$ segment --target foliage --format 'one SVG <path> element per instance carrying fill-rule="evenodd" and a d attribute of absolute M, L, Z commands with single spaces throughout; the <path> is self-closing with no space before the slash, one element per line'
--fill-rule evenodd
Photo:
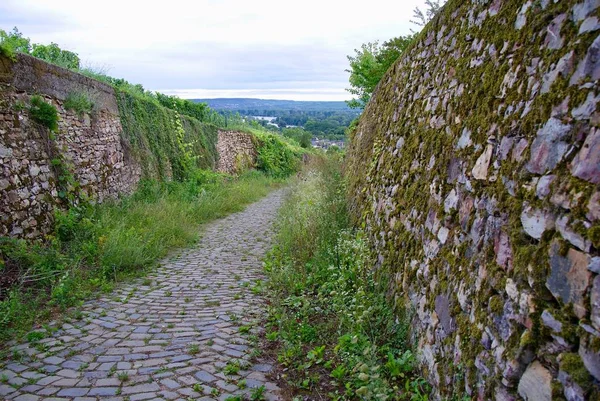
<path fill-rule="evenodd" d="M 311 141 L 312 137 L 311 133 L 301 128 L 287 128 L 282 130 L 282 134 L 286 137 L 290 138 L 294 140 L 303 148 L 309 148 L 311 145 Z"/>
<path fill-rule="evenodd" d="M 255 118 L 259 116 L 276 118 L 272 121 L 277 127 L 271 125 L 265 120 L 256 121 L 265 129 L 282 133 L 286 129 L 302 128 L 316 137 L 335 140 L 344 138 L 344 132 L 348 125 L 359 115 L 358 111 L 348 108 L 345 102 L 306 102 L 276 101 L 245 99 L 236 99 L 234 105 L 240 104 L 236 107 L 228 104 L 224 105 L 220 102 L 226 99 L 213 99 L 209 104 L 214 104 L 225 120 L 226 125 L 239 125 L 243 118 L 250 119 L 253 123 Z M 257 108 L 248 108 L 253 104 Z M 263 107 L 260 102 L 266 102 Z"/>
<path fill-rule="evenodd" d="M 65 68 L 76 70 L 80 68 L 80 58 L 76 53 L 66 50 L 61 49 L 55 42 L 48 45 L 38 44 L 33 44 L 31 55 L 33 56 Z"/>
<path fill-rule="evenodd" d="M 415 35 L 407 35 L 393 38 L 385 42 L 380 46 L 378 41 L 362 44 L 360 49 L 355 49 L 355 56 L 347 56 L 350 64 L 350 69 L 346 70 L 350 75 L 349 79 L 350 87 L 346 90 L 356 97 L 349 101 L 348 105 L 353 108 L 364 108 L 369 101 L 378 84 L 383 76 L 387 71 L 414 40 Z M 445 2 L 445 0 L 425 0 L 425 12 L 418 7 L 413 10 L 413 20 L 410 21 L 418 26 L 423 27 L 437 14 Z"/>
<path fill-rule="evenodd" d="M 0 238 L 0 258 L 4 272 L 13 272 L 19 278 L 18 283 L 0 294 L 0 340 L 4 341 L 29 331 L 33 324 L 49 318 L 55 310 L 75 305 L 92 294 L 112 289 L 112 282 L 134 274 L 141 274 L 158 259 L 166 255 L 169 250 L 191 244 L 198 238 L 198 225 L 242 209 L 244 205 L 254 201 L 267 193 L 279 183 L 257 172 L 250 172 L 237 179 L 205 170 L 196 170 L 185 182 L 162 182 L 147 180 L 142 182 L 137 192 L 121 201 L 92 206 L 86 203 L 57 213 L 55 231 L 43 243 L 12 239 Z"/>
<path fill-rule="evenodd" d="M 283 178 L 287 177 L 295 172 L 297 168 L 298 159 L 292 148 L 285 142 L 280 139 L 280 137 L 273 134 L 263 134 L 258 137 L 257 162 L 257 168 L 263 171 L 270 176 L 278 178 Z"/>
<path fill-rule="evenodd" d="M 56 107 L 51 104 L 47 103 L 41 96 L 36 96 L 31 97 L 30 101 L 29 112 L 33 120 L 42 125 L 46 127 L 51 130 L 49 131 L 56 132 L 58 129 L 58 122 L 59 118 L 58 113 Z"/>
<path fill-rule="evenodd" d="M 18 31 L 17 27 L 14 27 L 10 33 L 0 29 L 0 53 L 14 60 L 16 52 L 29 53 L 31 50 L 31 45 L 29 39 L 23 37 L 21 32 Z"/>
<path fill-rule="evenodd" d="M 94 107 L 94 104 L 89 95 L 83 92 L 72 92 L 67 95 L 64 103 L 64 107 L 69 110 L 72 110 L 81 116 L 86 113 L 91 113 Z"/>
<path fill-rule="evenodd" d="M 296 184 L 281 209 L 277 224 L 276 244 L 265 262 L 269 278 L 269 294 L 272 305 L 269 312 L 268 338 L 278 345 L 278 359 L 288 372 L 288 382 L 300 393 L 327 392 L 331 399 L 364 399 L 368 400 L 411 399 L 413 383 L 419 380 L 413 374 L 414 355 L 407 345 L 408 316 L 401 310 L 393 311 L 386 298 L 385 283 L 376 279 L 367 245 L 362 233 L 351 228 L 348 216 L 339 156 L 335 154 L 326 159 L 317 159 Z"/>
<path fill-rule="evenodd" d="M 141 101 L 149 102 L 178 112 L 179 114 L 191 117 L 201 122 L 205 122 L 220 126 L 226 126 L 226 122 L 223 116 L 211 109 L 204 103 L 199 103 L 184 99 L 181 99 L 175 96 L 170 96 L 157 92 L 148 91 L 140 84 L 133 84 L 124 79 L 109 76 L 103 71 L 87 67 L 78 71 L 91 78 L 104 82 L 125 93 L 130 96 L 138 98 Z"/>
<path fill-rule="evenodd" d="M 25 53 L 65 68 L 78 70 L 80 66 L 80 59 L 76 53 L 66 50 L 61 49 L 55 42 L 48 45 L 38 44 L 32 44 L 29 38 L 24 37 L 16 26 L 10 33 L 0 29 L 0 52 L 13 60 L 16 53 Z"/>
<path fill-rule="evenodd" d="M 174 96 L 170 96 L 155 92 L 156 99 L 163 106 L 174 110 L 181 114 L 195 118 L 199 121 L 204 121 L 207 119 L 210 110 L 205 103 L 197 103 Z"/>
<path fill-rule="evenodd" d="M 355 56 L 347 56 L 350 64 L 350 69 L 345 71 L 350 73 L 349 81 L 351 86 L 346 90 L 357 97 L 348 102 L 349 106 L 355 108 L 364 108 L 368 102 L 375 89 L 383 76 L 389 68 L 399 57 L 413 40 L 413 36 L 408 35 L 394 38 L 387 41 L 380 46 L 378 42 L 370 42 L 362 45 L 360 49 L 355 49 Z"/>
<path fill-rule="evenodd" d="M 195 161 L 196 157 L 193 152 L 193 145 L 190 143 L 185 141 L 185 131 L 181 119 L 181 115 L 178 113 L 173 113 L 173 123 L 175 127 L 175 138 L 177 142 L 178 147 L 181 154 L 181 167 L 185 175 L 181 175 L 187 177 L 189 173 L 195 169 Z M 176 100 L 172 99 L 174 104 L 176 104 Z"/>
<path fill-rule="evenodd" d="M 410 21 L 417 26 L 423 27 L 437 14 L 445 2 L 445 0 L 425 0 L 425 12 L 418 7 L 413 10 L 413 20 Z"/>
<path fill-rule="evenodd" d="M 217 157 L 216 145 L 217 137 L 217 128 L 211 125 L 198 122 L 197 120 L 180 115 L 143 96 L 137 96 L 128 91 L 120 91 L 117 95 L 119 110 L 124 136 L 128 141 L 132 151 L 142 163 L 142 168 L 145 176 L 164 179 L 171 177 L 177 180 L 185 180 L 195 168 L 215 168 Z"/>

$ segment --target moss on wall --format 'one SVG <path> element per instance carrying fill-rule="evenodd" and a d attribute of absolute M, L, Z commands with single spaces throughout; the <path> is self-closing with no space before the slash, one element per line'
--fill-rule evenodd
<path fill-rule="evenodd" d="M 450 0 L 441 12 L 420 34 L 414 43 L 384 77 L 351 136 L 346 169 L 354 219 L 369 231 L 371 244 L 379 256 L 379 275 L 395 278 L 391 291 L 397 302 L 410 302 L 415 309 L 415 344 L 422 352 L 422 366 L 440 395 L 465 394 L 489 398 L 503 394 L 530 394 L 520 379 L 533 360 L 539 360 L 548 371 L 557 373 L 560 354 L 579 351 L 579 339 L 598 338 L 597 306 L 590 303 L 595 273 L 588 269 L 598 252 L 596 233 L 599 221 L 597 201 L 600 179 L 600 136 L 596 130 L 599 119 L 597 70 L 598 10 L 595 2 L 498 0 L 486 2 Z M 569 384 L 560 383 L 555 373 L 551 385 L 570 395 Z M 585 397 L 598 390 L 587 386 Z M 452 378 L 462 376 L 465 383 Z"/>

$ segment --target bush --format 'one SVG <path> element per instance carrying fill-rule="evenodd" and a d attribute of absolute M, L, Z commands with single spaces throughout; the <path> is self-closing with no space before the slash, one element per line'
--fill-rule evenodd
<path fill-rule="evenodd" d="M 80 66 L 80 58 L 76 53 L 66 50 L 61 49 L 56 43 L 52 43 L 49 45 L 33 44 L 33 49 L 31 53 L 32 56 L 36 57 L 64 68 L 78 70 Z"/>
<path fill-rule="evenodd" d="M 36 95 L 31 98 L 30 103 L 29 112 L 33 120 L 49 129 L 54 132 L 58 132 L 58 122 L 59 118 L 58 113 L 56 107 L 44 101 L 42 97 Z"/>
<path fill-rule="evenodd" d="M 0 54 L 5 56 L 14 61 L 16 58 L 16 52 L 29 53 L 31 49 L 30 39 L 24 38 L 15 26 L 12 31 L 8 32 L 0 29 Z"/>
<path fill-rule="evenodd" d="M 94 108 L 94 104 L 88 95 L 84 93 L 80 92 L 70 92 L 64 102 L 64 106 L 67 110 L 71 110 L 77 113 L 80 117 L 86 113 L 90 114 Z"/>
<path fill-rule="evenodd" d="M 298 160 L 291 147 L 276 136 L 272 134 L 266 134 L 258 138 L 257 163 L 257 168 L 272 176 L 278 178 L 284 178 L 289 176 L 294 173 L 297 169 Z"/>

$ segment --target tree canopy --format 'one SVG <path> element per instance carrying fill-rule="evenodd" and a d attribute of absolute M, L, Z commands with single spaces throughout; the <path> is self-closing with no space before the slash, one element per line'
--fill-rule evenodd
<path fill-rule="evenodd" d="M 310 148 L 311 144 L 312 134 L 309 132 L 301 128 L 296 127 L 294 128 L 285 128 L 282 130 L 282 134 L 287 137 L 295 140 L 303 148 Z"/>
<path fill-rule="evenodd" d="M 355 49 L 355 56 L 347 56 L 350 64 L 350 69 L 345 70 L 351 74 L 349 78 L 350 88 L 345 89 L 356 97 L 347 103 L 349 106 L 355 108 L 364 108 L 369 101 L 375 89 L 383 76 L 391 66 L 407 48 L 414 38 L 416 34 L 396 37 L 389 40 L 380 45 L 378 41 L 362 44 L 361 49 Z M 425 10 L 423 11 L 418 7 L 414 9 L 412 23 L 421 27 L 425 26 L 439 11 L 446 0 L 425 0 Z"/>
<path fill-rule="evenodd" d="M 381 45 L 377 42 L 370 42 L 362 45 L 360 49 L 355 49 L 355 56 L 347 56 L 350 63 L 350 69 L 345 71 L 350 72 L 349 82 L 351 87 L 347 91 L 358 97 L 349 102 L 349 106 L 355 108 L 363 108 L 368 102 L 374 90 L 385 73 L 409 45 L 413 38 L 412 34 L 393 38 L 385 42 Z"/>
<path fill-rule="evenodd" d="M 8 32 L 0 29 L 0 53 L 13 58 L 15 53 L 22 53 L 31 55 L 62 67 L 76 70 L 80 68 L 80 59 L 77 53 L 61 49 L 55 42 L 48 45 L 38 44 L 32 44 L 29 38 L 24 37 L 17 27 L 14 27 L 12 31 Z"/>

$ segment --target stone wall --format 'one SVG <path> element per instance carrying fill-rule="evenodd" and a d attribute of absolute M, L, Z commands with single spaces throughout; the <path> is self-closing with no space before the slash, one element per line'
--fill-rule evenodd
<path fill-rule="evenodd" d="M 379 274 L 392 278 L 390 291 L 399 307 L 413 308 L 413 339 L 420 356 L 422 372 L 435 387 L 436 397 L 468 396 L 479 399 L 580 400 L 600 397 L 600 116 L 597 105 L 600 98 L 600 17 L 598 0 L 451 0 L 384 77 L 351 137 L 347 169 L 353 216 L 365 227 L 376 255 Z"/>
<path fill-rule="evenodd" d="M 218 128 L 164 108 L 157 103 L 122 92 L 117 94 L 111 86 L 79 74 L 26 55 L 19 55 L 14 62 L 0 55 L 0 236 L 35 238 L 52 230 L 54 209 L 65 207 L 65 168 L 74 178 L 66 187 L 99 202 L 134 192 L 141 177 L 170 180 L 174 178 L 173 168 L 181 169 L 182 147 L 175 134 L 179 125 L 184 131 L 184 140 L 196 157 L 196 167 L 212 169 L 234 174 L 256 164 L 256 147 L 251 134 L 218 130 Z M 58 132 L 53 133 L 33 120 L 29 111 L 32 97 L 37 95 L 55 107 L 59 114 Z M 72 94 L 83 95 L 93 102 L 93 111 L 80 114 L 65 108 L 65 101 Z"/>
<path fill-rule="evenodd" d="M 79 191 L 99 201 L 132 192 L 135 188 L 140 177 L 140 167 L 128 153 L 121 135 L 122 131 L 114 91 L 110 86 L 28 56 L 20 55 L 15 63 L 5 58 L 0 59 L 0 236 L 37 237 L 50 229 L 54 209 L 63 203 L 63 195 L 56 186 L 63 171 L 58 165 L 61 158 L 80 186 Z M 47 103 L 54 105 L 59 113 L 59 131 L 52 136 L 48 129 L 33 121 L 28 110 L 32 95 L 41 95 Z M 92 113 L 79 115 L 63 106 L 65 99 L 72 93 L 84 94 L 95 104 Z"/>
<path fill-rule="evenodd" d="M 235 174 L 254 166 L 256 163 L 256 146 L 254 141 L 252 135 L 246 133 L 234 131 L 223 131 L 219 130 L 218 135 L 217 150 L 219 157 L 218 159 L 217 170 L 224 173 Z"/>

